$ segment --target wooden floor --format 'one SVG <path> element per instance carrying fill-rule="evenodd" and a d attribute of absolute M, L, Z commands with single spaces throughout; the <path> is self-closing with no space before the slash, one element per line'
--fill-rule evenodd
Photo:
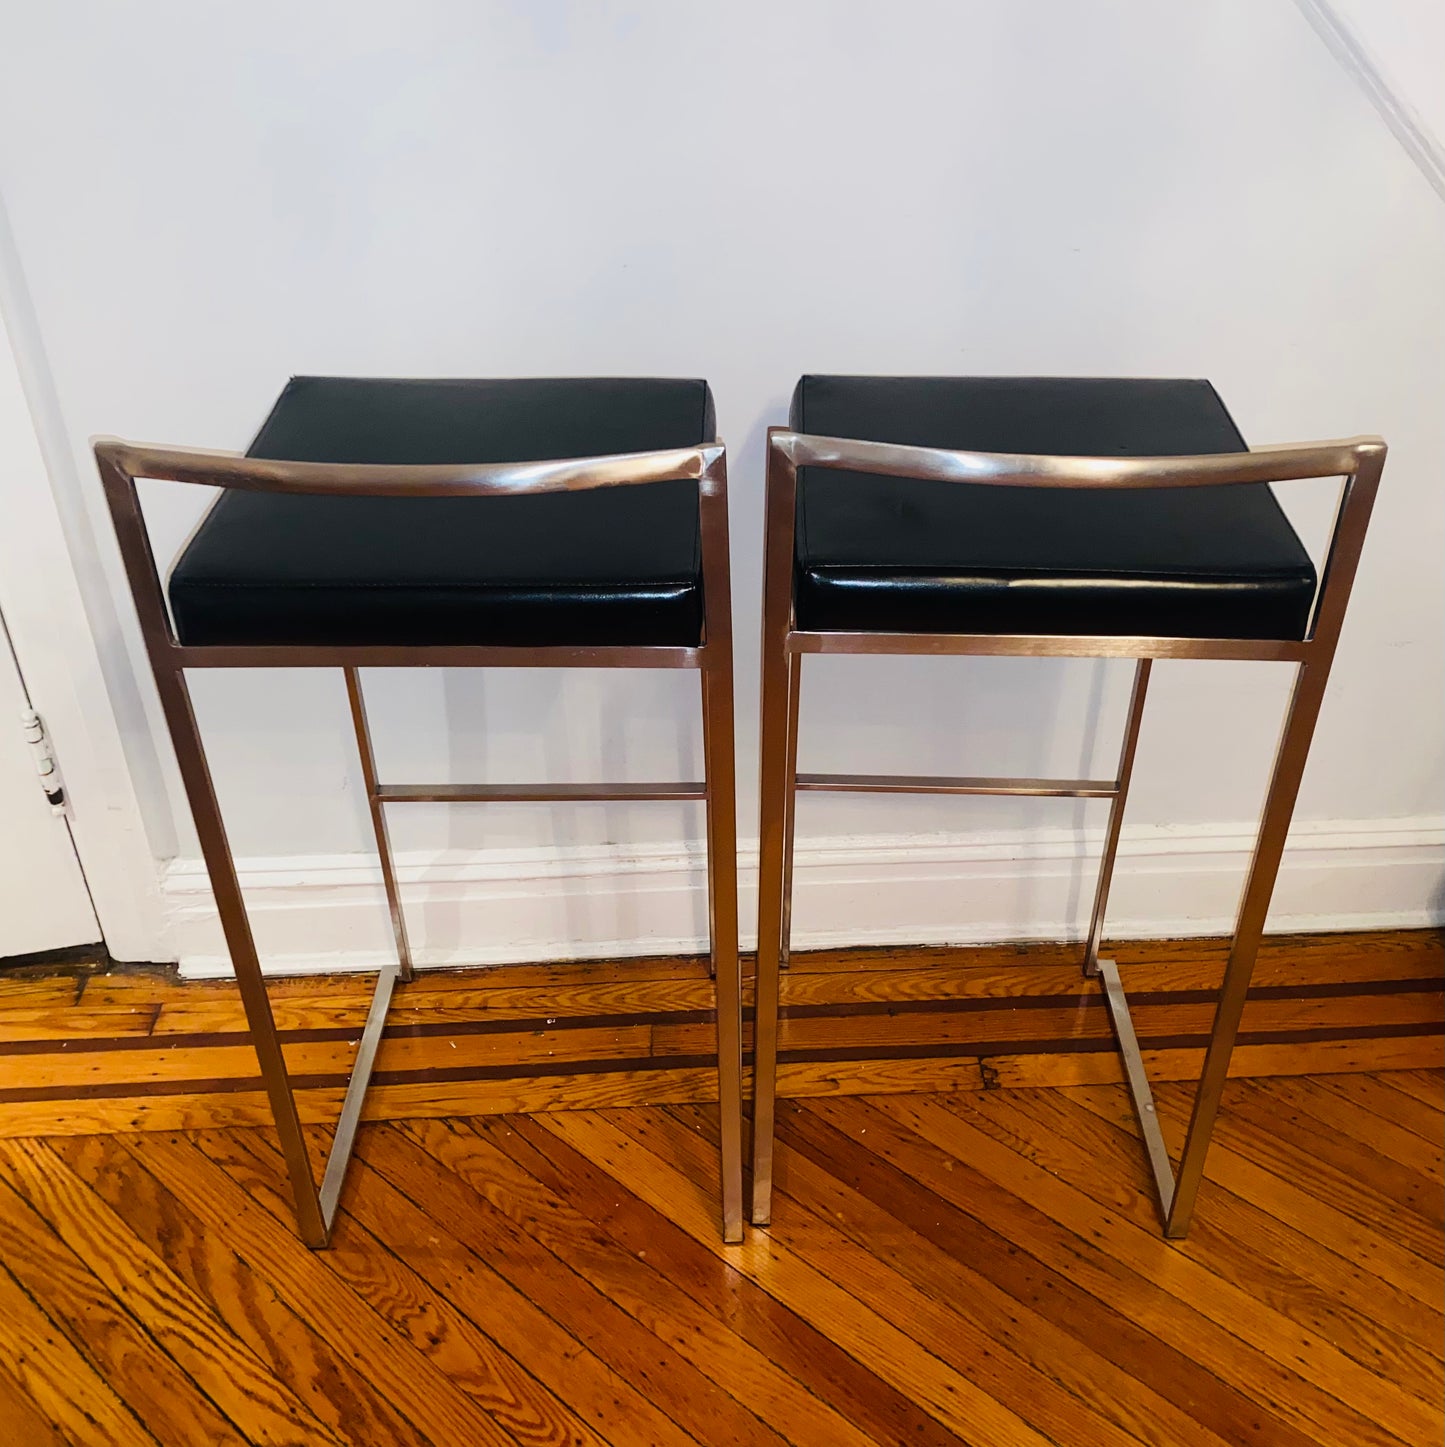
<path fill-rule="evenodd" d="M 397 991 L 366 1103 L 373 1120 L 715 1101 L 712 984 L 698 959 L 659 959 L 427 973 Z M 1053 947 L 834 951 L 798 956 L 784 981 L 780 1060 L 781 1093 L 794 1097 L 923 1090 L 974 1091 L 996 1086 L 1107 1083 L 1122 1079 L 1099 986 L 1081 979 L 1076 951 Z M 153 974 L 80 972 L 65 976 L 0 978 L 0 1136 L 250 1126 L 269 1121 L 236 988 L 225 984 L 184 984 Z M 1445 944 L 1437 931 L 1270 938 L 1262 951 L 1235 1058 L 1236 1073 L 1252 1076 L 1439 1067 L 1445 1060 Z M 1199 1071 L 1224 957 L 1222 944 L 1197 941 L 1124 944 L 1115 948 L 1153 1078 L 1193 1079 Z M 335 1121 L 369 999 L 369 976 L 281 980 L 271 994 L 304 1120 Z"/>
<path fill-rule="evenodd" d="M 0 1140 L 0 1441 L 20 1447 L 212 1444 L 599 1444 L 670 1447 L 686 1444 L 996 1444 L 1420 1447 L 1442 1441 L 1442 1073 L 1416 1071 L 1231 1081 L 1194 1232 L 1183 1246 L 1160 1240 L 1122 1087 L 829 1097 L 783 1102 L 775 1225 L 732 1248 L 717 1240 L 712 1108 L 691 1105 L 395 1122 L 364 1128 L 332 1250 L 309 1254 L 291 1232 L 279 1160 L 268 1131 L 253 1128 Z M 1182 1086 L 1163 1086 L 1160 1113 L 1176 1144 L 1188 1099 Z"/>
<path fill-rule="evenodd" d="M 1066 950 L 854 951 L 799 957 L 785 982 L 777 1197 L 773 1227 L 732 1248 L 718 1240 L 711 984 L 695 959 L 519 968 L 425 976 L 397 993 L 332 1249 L 313 1255 L 298 1243 L 234 987 L 94 970 L 0 979 L 0 1447 L 232 1444 L 608 1444 L 613 1447 L 914 1444 L 1421 1447 L 1444 1439 L 1442 1149 L 1445 1145 L 1445 950 L 1438 935 L 1420 932 L 1270 940 L 1258 971 L 1192 1236 L 1184 1245 L 1163 1242 L 1101 1000 Z M 1118 948 L 1151 1074 L 1161 1083 L 1197 1074 L 1223 951 L 1198 942 Z M 366 1009 L 367 979 L 282 981 L 273 996 L 319 1163 Z M 1188 1111 L 1188 1087 L 1162 1083 L 1157 1101 L 1176 1151 Z"/>

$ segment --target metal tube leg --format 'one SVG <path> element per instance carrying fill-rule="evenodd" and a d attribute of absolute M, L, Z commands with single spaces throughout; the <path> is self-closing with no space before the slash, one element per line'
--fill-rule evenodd
<path fill-rule="evenodd" d="M 1168 1237 L 1178 1239 L 1187 1235 L 1266 917 L 1329 672 L 1327 662 L 1300 665 L 1276 758 L 1274 770 L 1228 960 L 1165 1229 Z"/>
<path fill-rule="evenodd" d="M 346 666 L 344 673 L 360 760 L 398 954 L 398 978 L 404 982 L 414 979 L 414 969 L 399 890 L 394 868 L 384 805 L 379 797 L 377 770 L 358 669 Z"/>
<path fill-rule="evenodd" d="M 738 943 L 737 845 L 733 694 L 730 650 L 725 649 L 707 662 L 701 672 L 706 791 L 709 910 L 712 966 L 715 980 L 721 1140 L 721 1179 L 724 1242 L 735 1243 L 743 1240 L 742 1122 L 742 1038 L 741 966 Z"/>
<path fill-rule="evenodd" d="M 797 795 L 796 787 L 801 671 L 801 654 L 790 655 L 788 678 L 788 731 L 784 786 L 782 907 L 780 934 L 780 968 L 787 969 L 790 963 L 794 849 L 794 830 Z"/>
<path fill-rule="evenodd" d="M 219 806 L 183 673 L 162 665 L 154 668 L 157 687 L 189 801 L 260 1068 L 292 1186 L 299 1234 L 308 1247 L 323 1247 L 329 1237 L 295 1102 Z"/>
<path fill-rule="evenodd" d="M 754 1049 L 752 1222 L 757 1225 L 768 1225 L 771 1211 L 779 992 L 779 976 L 785 937 L 788 837 L 789 755 L 790 751 L 793 666 L 780 639 L 775 643 L 765 632 L 762 677 L 758 934 Z"/>
<path fill-rule="evenodd" d="M 1141 659 L 1136 661 L 1136 669 L 1115 783 L 1102 855 L 1083 967 L 1085 976 L 1097 976 L 1099 972 L 1099 951 L 1123 819 L 1151 668 L 1151 659 Z"/>

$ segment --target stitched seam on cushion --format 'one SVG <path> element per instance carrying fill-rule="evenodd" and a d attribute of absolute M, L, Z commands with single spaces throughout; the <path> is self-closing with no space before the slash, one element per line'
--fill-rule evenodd
<path fill-rule="evenodd" d="M 1263 570 L 1243 576 L 1237 573 L 1185 571 L 1161 568 L 1148 570 L 1122 569 L 1095 572 L 1083 569 L 999 568 L 960 569 L 958 574 L 972 577 L 1023 578 L 1033 580 L 1059 578 L 1074 578 L 1092 581 L 1105 581 L 1116 578 L 1155 580 L 1196 580 L 1207 583 L 1248 585 L 1258 581 L 1297 581 L 1302 577 L 1299 571 Z M 833 562 L 811 563 L 810 571 L 834 573 L 841 572 L 900 574 L 912 578 L 946 578 L 950 575 L 939 568 L 906 564 Z"/>

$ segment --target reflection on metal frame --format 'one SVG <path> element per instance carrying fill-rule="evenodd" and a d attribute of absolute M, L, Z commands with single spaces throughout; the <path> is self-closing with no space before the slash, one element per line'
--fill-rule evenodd
<path fill-rule="evenodd" d="M 743 1232 L 741 1112 L 741 999 L 736 882 L 736 824 L 731 617 L 725 448 L 719 443 L 659 452 L 514 464 L 399 466 L 278 462 L 101 440 L 95 452 L 144 641 L 180 767 L 291 1181 L 300 1236 L 312 1248 L 327 1244 L 393 986 L 415 974 L 386 826 L 386 804 L 424 800 L 509 801 L 701 799 L 706 807 L 711 964 L 716 982 L 724 1240 L 738 1242 Z M 175 637 L 137 493 L 137 478 L 284 493 L 432 497 L 517 495 L 692 479 L 698 482 L 704 602 L 704 639 L 697 647 L 182 646 Z M 397 946 L 398 963 L 380 972 L 321 1187 L 317 1189 L 293 1092 L 185 678 L 186 668 L 330 667 L 343 669 Z M 504 786 L 382 785 L 377 776 L 359 675 L 363 667 L 689 667 L 701 673 L 705 780 L 699 783 Z"/>
<path fill-rule="evenodd" d="M 1187 1234 L 1271 895 L 1385 457 L 1384 442 L 1368 437 L 1215 456 L 1117 459 L 969 453 L 802 434 L 776 427 L 768 434 L 762 651 L 760 865 L 751 1220 L 765 1226 L 771 1215 L 779 978 L 789 950 L 794 802 L 799 790 L 960 794 L 993 793 L 1110 798 L 1111 808 L 1084 961 L 1085 973 L 1100 976 L 1156 1181 L 1165 1235 L 1179 1239 Z M 1059 488 L 1191 487 L 1342 477 L 1344 481 L 1308 635 L 1304 640 L 1250 640 L 1140 636 L 970 635 L 798 631 L 792 614 L 797 470 L 804 466 L 970 484 Z M 1164 658 L 1282 661 L 1296 664 L 1296 677 L 1231 946 L 1177 1178 L 1170 1167 L 1117 969 L 1098 952 L 1152 659 Z M 1119 764 L 1114 781 L 797 775 L 796 758 L 801 656 L 808 653 L 1134 658 L 1137 665 Z"/>

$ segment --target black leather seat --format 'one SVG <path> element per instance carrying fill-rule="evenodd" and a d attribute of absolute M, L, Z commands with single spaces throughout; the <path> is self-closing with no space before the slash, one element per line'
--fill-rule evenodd
<path fill-rule="evenodd" d="M 703 618 L 697 484 L 687 480 L 524 497 L 382 499 L 224 492 L 175 565 L 168 590 L 178 638 L 187 645 L 697 645 Z M 544 460 L 687 447 L 716 439 L 713 401 L 706 382 L 641 379 L 426 381 L 299 377 L 288 383 L 247 455 L 274 459 L 407 464 Z"/>
<path fill-rule="evenodd" d="M 1306 632 L 1316 584 L 1315 569 L 1268 485 L 1111 491 L 1004 488 L 804 468 L 798 483 L 795 603 L 798 628 L 811 631 L 990 633 L 1301 639 Z M 1240 452 L 1247 447 L 1213 387 L 1206 381 L 1019 378 L 904 378 L 805 376 L 794 391 L 791 428 L 810 434 L 974 451 L 1071 456 L 1158 456 Z"/>

